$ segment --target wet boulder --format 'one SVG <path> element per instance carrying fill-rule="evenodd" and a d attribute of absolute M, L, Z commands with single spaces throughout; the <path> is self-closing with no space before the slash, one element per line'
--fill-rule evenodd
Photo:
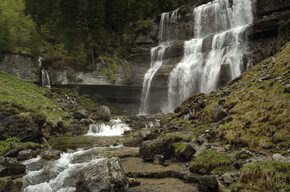
<path fill-rule="evenodd" d="M 107 121 L 110 121 L 111 117 L 111 112 L 109 107 L 104 105 L 102 107 L 101 105 L 98 109 L 98 112 L 97 113 L 99 117 L 99 119 Z"/>
<path fill-rule="evenodd" d="M 124 172 L 121 164 L 119 158 L 115 157 L 112 158 L 103 160 L 100 162 L 92 164 L 84 168 L 81 172 L 80 178 L 76 186 L 76 191 L 81 192 L 123 192 L 127 191 L 127 189 L 129 185 L 128 180 Z"/>

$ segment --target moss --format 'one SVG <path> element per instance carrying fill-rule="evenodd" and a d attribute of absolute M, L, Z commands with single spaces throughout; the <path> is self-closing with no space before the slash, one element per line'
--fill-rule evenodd
<path fill-rule="evenodd" d="M 49 153 L 49 154 L 44 155 L 42 158 L 49 161 L 50 160 L 54 159 L 56 157 L 54 155 Z"/>
<path fill-rule="evenodd" d="M 194 129 L 194 135 L 198 135 L 199 133 L 204 131 L 210 129 L 210 126 L 207 124 L 203 124 L 198 127 Z"/>
<path fill-rule="evenodd" d="M 171 143 L 176 142 L 178 142 L 183 140 L 183 136 L 180 134 L 178 134 L 174 133 L 176 134 L 170 133 L 168 134 L 166 134 L 163 138 L 164 141 L 173 142 Z"/>
<path fill-rule="evenodd" d="M 186 148 L 187 144 L 182 142 L 176 142 L 172 144 L 173 150 L 174 148 L 174 153 L 176 157 L 179 157 L 183 150 Z"/>
<path fill-rule="evenodd" d="M 246 166 L 241 169 L 241 175 L 240 180 L 236 183 L 232 184 L 231 187 L 232 191 L 265 191 L 269 192 L 276 191 L 287 191 L 286 188 L 290 189 L 289 181 L 290 179 L 290 164 L 281 162 L 271 161 L 264 161 L 262 162 L 255 162 Z"/>
<path fill-rule="evenodd" d="M 66 137 L 72 137 L 72 133 L 68 132 L 67 132 L 63 135 Z"/>
<path fill-rule="evenodd" d="M 19 138 L 15 137 L 10 137 L 12 138 L 9 138 L 4 141 L 0 141 L 0 154 L 2 154 L 10 150 L 11 150 L 11 143 L 16 143 L 20 148 L 24 148 L 30 146 L 30 147 L 34 147 L 36 144 L 37 143 L 29 142 L 24 142 L 26 143 L 21 142 Z"/>
<path fill-rule="evenodd" d="M 203 169 L 208 173 L 215 169 L 216 168 L 222 166 L 224 167 L 230 165 L 232 161 L 231 160 L 230 158 L 222 154 L 213 151 L 207 150 L 209 151 L 205 151 L 200 154 L 191 162 L 190 166 L 190 170 L 193 172 L 199 172 Z"/>

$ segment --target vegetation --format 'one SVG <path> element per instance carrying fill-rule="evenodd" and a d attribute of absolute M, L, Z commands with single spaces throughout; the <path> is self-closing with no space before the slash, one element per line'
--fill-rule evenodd
<path fill-rule="evenodd" d="M 42 114 L 46 116 L 48 121 L 49 120 L 56 123 L 59 117 L 64 117 L 69 115 L 68 111 L 64 111 L 57 103 L 46 97 L 43 94 L 49 90 L 46 87 L 41 89 L 33 83 L 23 81 L 5 72 L 0 71 L 0 103 L 1 103 L 0 108 L 6 111 L 17 114 L 19 110 L 24 111 L 31 113 L 36 113 L 41 109 Z"/>
<path fill-rule="evenodd" d="M 0 2 L 0 40 L 1 44 L 0 53 L 1 58 L 5 52 L 15 51 L 30 52 L 37 56 L 40 54 L 46 56 L 65 56 L 74 60 L 83 68 L 89 65 L 95 64 L 100 55 L 109 55 L 113 57 L 123 58 L 127 58 L 130 51 L 134 45 L 135 36 L 147 30 L 151 29 L 152 19 L 163 12 L 173 10 L 180 6 L 188 3 L 188 0 L 162 0 L 158 1 L 152 0 L 73 0 L 45 0 L 41 1 L 29 0 L 5 0 Z M 104 67 L 104 73 L 111 77 L 114 66 Z"/>
<path fill-rule="evenodd" d="M 193 172 L 202 172 L 201 170 L 203 169 L 207 174 L 216 168 L 220 168 L 220 167 L 224 168 L 225 166 L 230 165 L 232 161 L 231 160 L 230 158 L 222 154 L 212 151 L 208 151 L 210 150 L 206 151 L 205 151 L 200 154 L 194 159 L 190 165 L 190 170 Z"/>
<path fill-rule="evenodd" d="M 265 191 L 269 192 L 288 191 L 290 190 L 289 179 L 290 181 L 290 164 L 281 162 L 271 161 L 265 161 L 263 162 L 255 162 L 246 166 L 241 169 L 241 176 L 239 181 L 231 186 L 232 191 Z"/>
<path fill-rule="evenodd" d="M 17 144 L 17 147 L 21 147 L 30 145 L 31 146 L 37 145 L 35 144 L 37 143 L 29 142 L 22 143 L 19 138 L 14 137 L 10 137 L 12 138 L 9 138 L 4 141 L 0 141 L 0 155 L 4 155 L 2 154 L 10 150 L 11 150 L 11 144 L 13 143 Z"/>

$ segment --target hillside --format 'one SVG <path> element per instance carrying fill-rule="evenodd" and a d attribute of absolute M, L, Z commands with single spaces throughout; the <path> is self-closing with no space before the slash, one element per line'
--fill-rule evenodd
<path fill-rule="evenodd" d="M 11 137 L 16 137 L 23 141 L 32 141 L 37 142 L 41 141 L 41 137 L 47 138 L 51 135 L 59 135 L 66 134 L 70 135 L 75 134 L 82 134 L 86 132 L 88 123 L 101 120 L 108 120 L 110 114 L 105 113 L 101 109 L 98 103 L 94 102 L 90 99 L 85 97 L 81 97 L 67 91 L 59 89 L 54 89 L 42 88 L 35 84 L 21 80 L 5 72 L 1 71 L 0 74 L 0 117 L 1 139 L 2 141 Z"/>
<path fill-rule="evenodd" d="M 166 115 L 162 120 L 151 128 L 140 132 L 141 141 L 140 156 L 146 161 L 153 161 L 158 164 L 167 165 L 171 162 L 166 170 L 170 170 L 175 162 L 191 162 L 184 165 L 190 174 L 209 175 L 216 175 L 219 190 L 227 191 L 226 187 L 234 191 L 288 191 L 290 175 L 289 154 L 289 116 L 290 92 L 289 88 L 290 50 L 290 42 L 281 51 L 274 56 L 266 59 L 223 87 L 207 95 L 203 94 L 198 94 L 189 98 L 171 114 Z M 135 133 L 131 133 L 125 145 L 129 146 L 139 140 Z M 199 188 L 215 191 L 209 183 L 199 182 L 195 184 Z M 198 181 L 189 181 L 177 175 L 181 172 L 172 177 L 194 183 Z M 152 168 L 151 177 L 160 174 Z M 139 173 L 137 169 L 135 174 L 144 175 L 148 170 L 144 170 Z M 137 122 L 133 120 L 132 125 L 137 126 Z"/>

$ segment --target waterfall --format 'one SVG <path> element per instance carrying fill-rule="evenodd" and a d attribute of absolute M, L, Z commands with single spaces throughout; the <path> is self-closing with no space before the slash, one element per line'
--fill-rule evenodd
<path fill-rule="evenodd" d="M 178 21 L 178 9 L 171 14 L 168 12 L 162 14 L 161 17 L 159 28 L 159 34 L 158 38 L 159 40 L 159 44 L 158 46 L 151 49 L 151 62 L 149 70 L 146 73 L 144 77 L 142 93 L 141 102 L 141 106 L 139 110 L 139 114 L 141 115 L 145 115 L 149 113 L 149 99 L 150 91 L 152 80 L 154 76 L 161 66 L 163 65 L 164 61 L 163 59 L 165 51 L 169 48 L 176 37 L 176 34 L 172 33 L 170 29 L 172 25 L 177 23 Z"/>
<path fill-rule="evenodd" d="M 112 120 L 109 122 L 105 124 L 106 123 L 97 124 L 93 124 L 89 125 L 89 130 L 87 134 L 85 135 L 89 136 L 104 137 L 104 136 L 108 137 L 117 136 L 122 136 L 123 132 L 131 129 L 130 128 L 127 124 L 124 123 L 119 119 L 115 120 Z"/>
<path fill-rule="evenodd" d="M 184 43 L 184 56 L 181 62 L 177 64 L 170 74 L 168 84 L 168 105 L 164 107 L 163 112 L 171 112 L 187 98 L 191 95 L 199 92 L 208 93 L 224 84 L 226 82 L 238 76 L 251 66 L 251 56 L 248 44 L 248 31 L 249 27 L 253 21 L 253 12 L 254 0 L 233 0 L 232 3 L 228 0 L 215 0 L 211 2 L 195 8 L 193 12 L 194 22 L 194 38 Z"/>
<path fill-rule="evenodd" d="M 39 57 L 38 61 L 39 67 L 41 70 L 41 75 L 42 87 L 46 87 L 50 88 L 51 86 L 49 75 L 47 71 L 43 68 L 42 64 L 43 58 L 41 57 Z"/>

